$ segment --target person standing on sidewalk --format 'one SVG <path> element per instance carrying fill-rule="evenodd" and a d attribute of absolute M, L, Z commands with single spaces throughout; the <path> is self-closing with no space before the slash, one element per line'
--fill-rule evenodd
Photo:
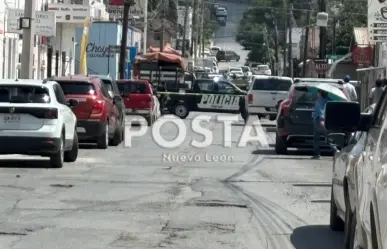
<path fill-rule="evenodd" d="M 345 90 L 349 96 L 351 98 L 348 100 L 353 101 L 357 101 L 357 94 L 356 89 L 350 82 L 350 76 L 348 75 L 346 75 L 343 80 L 344 82 L 343 86 Z"/>
<path fill-rule="evenodd" d="M 379 79 L 375 81 L 375 87 L 372 88 L 370 92 L 369 97 L 370 104 L 374 104 L 378 103 L 382 95 L 384 90 L 382 84 L 383 86 L 383 80 Z"/>
<path fill-rule="evenodd" d="M 325 111 L 326 103 L 331 100 L 328 97 L 328 93 L 324 91 L 320 90 L 319 89 L 318 94 L 319 98 L 317 100 L 315 104 L 313 117 L 314 125 L 313 147 L 314 153 L 312 159 L 319 159 L 320 157 L 320 147 L 321 135 L 325 135 Z"/>

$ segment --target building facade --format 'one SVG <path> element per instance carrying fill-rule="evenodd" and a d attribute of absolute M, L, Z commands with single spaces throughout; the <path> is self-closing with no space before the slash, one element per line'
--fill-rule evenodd
<path fill-rule="evenodd" d="M 99 20 L 108 19 L 105 5 L 99 0 L 36 0 L 35 10 L 45 12 L 53 12 L 55 17 L 54 21 L 46 24 L 52 26 L 51 29 L 56 31 L 52 34 L 47 33 L 47 36 L 40 34 L 35 36 L 35 41 L 33 45 L 33 78 L 38 79 L 44 79 L 47 75 L 47 48 L 52 46 L 54 53 L 54 57 L 52 61 L 52 75 L 59 74 L 59 75 L 74 73 L 75 65 L 79 58 L 75 58 L 75 49 L 76 45 L 75 38 L 75 34 L 76 28 L 83 26 L 85 18 L 90 17 L 95 20 Z M 24 4 L 25 0 L 9 0 L 5 1 L 0 1 L 0 25 L 0 40 L 2 43 L 0 50 L 1 58 L 0 77 L 5 78 L 18 78 L 20 66 L 19 59 L 22 52 L 22 37 L 18 31 L 10 28 L 11 23 L 15 21 L 10 15 L 13 9 L 17 9 L 24 12 Z"/>

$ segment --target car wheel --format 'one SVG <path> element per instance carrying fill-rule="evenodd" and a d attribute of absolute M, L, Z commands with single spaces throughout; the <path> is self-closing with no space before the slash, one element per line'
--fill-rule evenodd
<path fill-rule="evenodd" d="M 356 215 L 356 209 L 352 217 L 350 229 L 349 234 L 349 238 L 348 249 L 363 249 L 358 245 L 356 245 L 357 240 L 356 231 L 357 222 Z M 347 248 L 346 246 L 345 244 L 345 248 Z"/>
<path fill-rule="evenodd" d="M 154 118 L 152 114 L 150 116 L 146 118 L 146 119 L 148 126 L 152 126 L 152 125 L 154 122 Z"/>
<path fill-rule="evenodd" d="M 108 122 L 106 122 L 105 129 L 103 133 L 102 133 L 98 139 L 97 144 L 97 148 L 102 149 L 106 149 L 108 148 L 109 140 L 109 126 Z"/>
<path fill-rule="evenodd" d="M 110 144 L 109 145 L 113 146 L 117 146 L 121 143 L 123 138 L 122 135 L 122 128 L 120 127 L 116 127 L 113 138 L 110 140 Z"/>
<path fill-rule="evenodd" d="M 182 119 L 184 119 L 189 115 L 189 111 L 188 106 L 184 103 L 177 103 L 173 108 L 173 113 L 178 117 Z"/>
<path fill-rule="evenodd" d="M 67 162 L 75 162 L 77 158 L 78 154 L 79 146 L 78 137 L 76 132 L 74 132 L 73 143 L 71 150 L 65 152 L 64 155 L 64 161 Z"/>
<path fill-rule="evenodd" d="M 351 244 L 351 242 L 354 238 L 354 233 L 352 232 L 353 220 L 353 216 L 354 216 L 351 210 L 349 202 L 346 197 L 345 205 L 346 205 L 345 215 L 344 230 L 344 248 L 347 249 L 352 249 Z"/>
<path fill-rule="evenodd" d="M 275 152 L 278 154 L 287 154 L 287 147 L 285 139 L 277 134 L 276 135 L 275 148 Z"/>
<path fill-rule="evenodd" d="M 261 119 L 265 117 L 265 115 L 259 114 L 257 115 L 258 119 Z"/>
<path fill-rule="evenodd" d="M 334 198 L 333 187 L 331 191 L 330 211 L 330 228 L 334 231 L 342 231 L 344 228 L 344 223 L 342 219 L 337 215 L 337 207 Z"/>
<path fill-rule="evenodd" d="M 62 168 L 64 163 L 64 139 L 63 134 L 60 139 L 60 144 L 57 152 L 54 154 L 50 156 L 50 166 L 53 168 Z"/>

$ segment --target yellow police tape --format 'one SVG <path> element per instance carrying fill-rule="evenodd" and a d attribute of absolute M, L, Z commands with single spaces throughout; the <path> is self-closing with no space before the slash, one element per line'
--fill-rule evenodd
<path fill-rule="evenodd" d="M 238 94 L 226 94 L 228 93 L 222 94 L 206 93 L 194 93 L 178 92 L 157 92 L 158 94 L 163 95 L 225 95 L 242 96 L 246 96 L 247 94 L 246 95 Z"/>

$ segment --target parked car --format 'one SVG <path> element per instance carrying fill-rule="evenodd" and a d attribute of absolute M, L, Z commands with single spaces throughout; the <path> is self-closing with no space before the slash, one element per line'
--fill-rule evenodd
<path fill-rule="evenodd" d="M 302 83 L 293 84 L 284 100 L 279 100 L 279 106 L 276 119 L 277 119 L 275 150 L 278 154 L 287 154 L 287 148 L 291 147 L 309 149 L 313 148 L 313 139 L 314 125 L 313 116 L 315 103 L 318 98 L 318 92 L 312 89 L 317 84 L 313 83 L 301 82 Z M 331 151 L 331 146 L 325 142 L 325 136 L 321 136 L 320 147 L 325 150 Z M 333 83 L 328 83 L 342 90 L 343 92 L 343 88 L 341 85 Z"/>
<path fill-rule="evenodd" d="M 144 80 L 118 80 L 117 82 L 119 90 L 121 95 L 124 99 L 125 109 L 125 113 L 128 115 L 139 115 L 144 116 L 147 122 L 150 127 L 161 115 L 160 104 L 155 91 L 152 86 L 148 81 Z"/>
<path fill-rule="evenodd" d="M 77 105 L 79 102 L 73 99 L 66 100 L 60 87 L 55 81 L 29 80 L 9 80 L 5 79 L 0 81 L 0 141 L 0 154 L 21 154 L 46 156 L 50 158 L 50 166 L 54 168 L 59 168 L 63 167 L 64 162 L 72 162 L 76 161 L 78 154 L 78 139 L 76 129 L 77 119 L 70 108 Z"/>
<path fill-rule="evenodd" d="M 77 130 L 80 142 L 84 142 L 97 143 L 97 148 L 106 149 L 110 143 L 110 145 L 115 146 L 119 145 L 123 139 L 124 130 L 121 124 L 117 104 L 121 100 L 116 96 L 112 97 L 109 93 L 107 88 L 100 78 L 96 77 L 79 75 L 56 77 L 51 79 L 59 83 L 67 99 L 68 98 L 79 100 L 79 104 L 72 109 L 77 117 Z"/>
<path fill-rule="evenodd" d="M 228 13 L 226 8 L 224 7 L 218 7 L 216 10 L 216 16 L 217 18 L 223 16 L 227 16 Z"/>
<path fill-rule="evenodd" d="M 120 94 L 119 89 L 115 80 L 113 80 L 110 76 L 100 75 L 88 75 L 92 77 L 96 77 L 100 78 L 107 89 L 111 97 L 116 99 L 115 107 L 116 105 L 118 112 L 118 121 L 121 126 L 121 128 L 124 132 L 125 128 L 125 107 L 123 99 Z"/>
<path fill-rule="evenodd" d="M 270 75 L 272 74 L 271 70 L 268 65 L 257 65 L 254 70 L 253 69 L 254 74 L 263 75 Z"/>
<path fill-rule="evenodd" d="M 210 48 L 210 55 L 212 56 L 216 56 L 219 50 L 220 52 L 221 48 L 217 46 L 213 46 L 211 47 Z"/>
<path fill-rule="evenodd" d="M 387 190 L 387 171 L 386 167 L 387 163 L 386 151 L 387 143 L 387 121 L 386 117 L 387 111 L 387 104 L 386 91 L 384 91 L 381 99 L 375 108 L 374 113 L 360 113 L 360 104 L 356 102 L 328 102 L 326 107 L 325 120 L 325 126 L 331 133 L 366 132 L 365 143 L 365 147 L 354 167 L 353 177 L 355 180 L 354 186 L 355 192 L 355 203 L 349 231 L 349 248 L 387 248 L 387 218 L 385 214 L 387 206 L 386 202 Z"/>
<path fill-rule="evenodd" d="M 245 76 L 249 77 L 253 75 L 252 74 L 251 70 L 249 66 L 243 66 L 241 67 L 244 74 L 244 76 Z"/>
<path fill-rule="evenodd" d="M 232 60 L 234 60 L 238 62 L 240 60 L 240 56 L 236 53 L 234 51 L 224 50 L 219 50 L 216 55 L 217 61 L 224 61 L 228 62 Z"/>
<path fill-rule="evenodd" d="M 352 249 L 350 244 L 353 239 L 354 233 L 351 233 L 351 229 L 354 211 L 356 210 L 356 181 L 354 172 L 357 165 L 366 145 L 367 132 L 359 131 L 355 133 L 346 142 L 345 135 L 346 134 L 336 133 L 329 135 L 327 139 L 333 139 L 333 146 L 335 146 L 337 151 L 334 156 L 333 165 L 332 186 L 330 210 L 330 228 L 335 231 L 340 230 L 344 230 L 344 241 L 345 249 Z M 364 111 L 367 113 L 372 113 L 377 105 L 373 104 Z"/>
<path fill-rule="evenodd" d="M 241 67 L 229 67 L 227 73 L 228 77 L 233 78 L 235 76 L 236 78 L 240 78 L 244 76 L 244 73 Z"/>
<path fill-rule="evenodd" d="M 262 118 L 269 115 L 269 120 L 275 120 L 277 115 L 277 105 L 278 101 L 286 98 L 287 94 L 293 83 L 292 79 L 288 77 L 275 77 L 260 75 L 256 75 L 252 77 L 248 92 L 248 111 L 249 115 L 256 115 L 260 118 Z"/>

